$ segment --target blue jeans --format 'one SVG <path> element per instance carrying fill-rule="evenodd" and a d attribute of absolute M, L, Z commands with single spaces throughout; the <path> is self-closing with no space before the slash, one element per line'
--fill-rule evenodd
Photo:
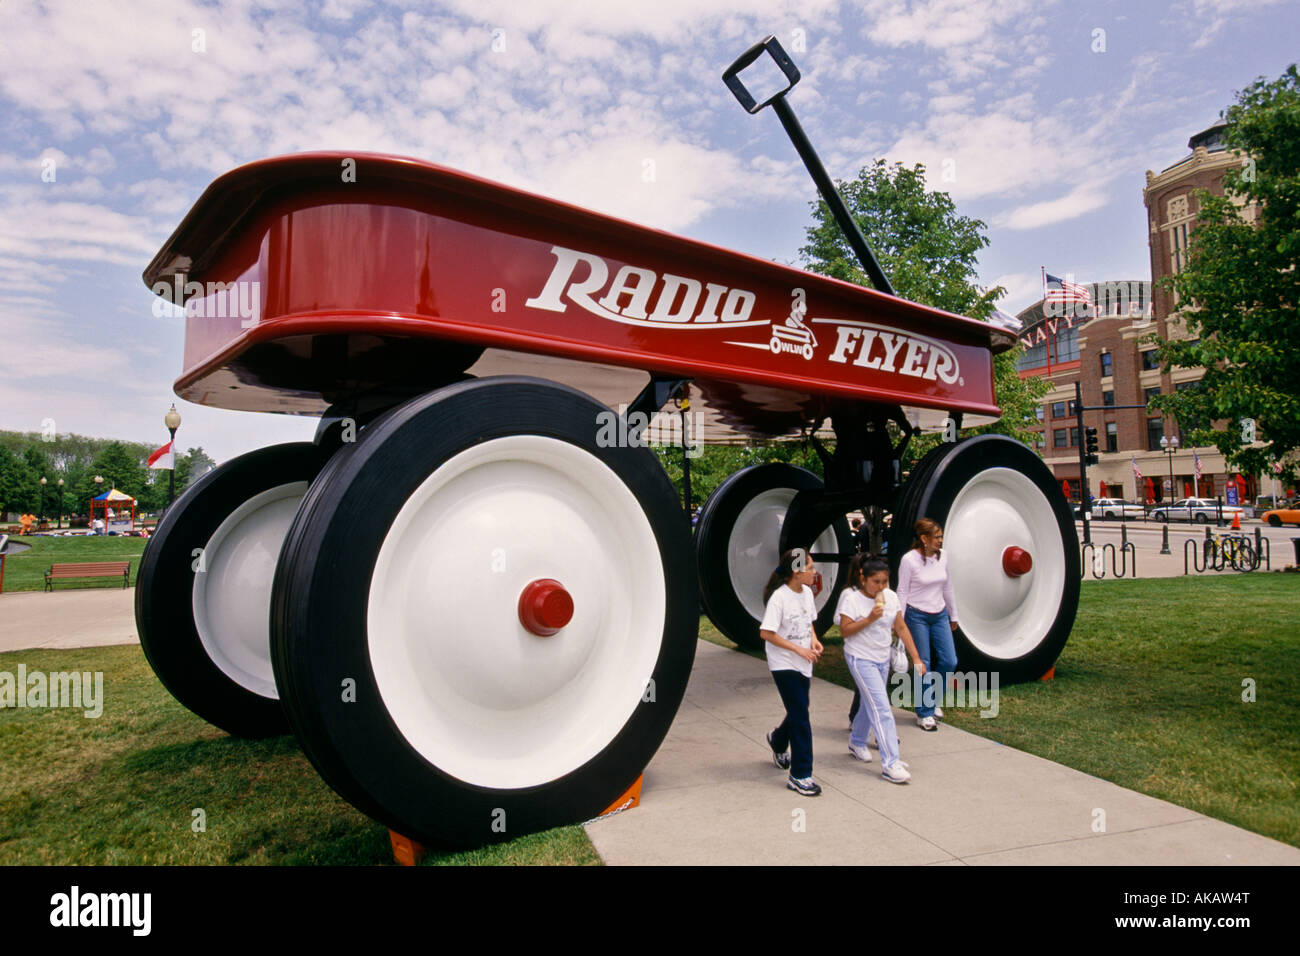
<path fill-rule="evenodd" d="M 874 731 L 879 747 L 882 766 L 888 767 L 900 758 L 895 721 L 888 697 L 887 685 L 889 673 L 889 661 L 878 663 L 846 654 L 845 660 L 857 686 L 861 699 L 861 704 L 854 718 L 850 735 L 850 743 L 856 747 L 866 747 L 868 730 Z"/>
<path fill-rule="evenodd" d="M 918 717 L 933 717 L 936 704 L 941 704 L 949 676 L 956 670 L 957 660 L 950 622 L 945 608 L 931 614 L 909 606 L 904 615 L 904 622 L 912 635 L 920 658 L 926 664 L 927 672 L 919 682 L 914 679 L 913 689 L 915 712 Z M 932 652 L 936 662 L 931 666 Z"/>
<path fill-rule="evenodd" d="M 789 747 L 791 754 L 790 776 L 800 779 L 811 777 L 813 762 L 813 744 L 809 713 L 810 678 L 795 670 L 776 670 L 771 673 L 786 710 L 786 717 L 772 733 L 772 748 L 777 753 L 783 753 Z"/>

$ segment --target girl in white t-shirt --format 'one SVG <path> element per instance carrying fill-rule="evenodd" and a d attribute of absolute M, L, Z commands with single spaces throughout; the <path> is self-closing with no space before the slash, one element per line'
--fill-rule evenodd
<path fill-rule="evenodd" d="M 815 568 L 806 550 L 796 547 L 782 555 L 780 564 L 770 577 L 765 593 L 766 609 L 759 627 L 765 646 L 768 664 L 786 710 L 785 720 L 766 737 L 776 766 L 789 771 L 788 788 L 807 796 L 819 796 L 821 789 L 812 778 L 812 738 L 809 715 L 809 694 L 813 664 L 823 651 L 813 626 L 816 615 L 812 586 Z"/>
<path fill-rule="evenodd" d="M 868 730 L 874 732 L 880 749 L 884 778 L 895 783 L 906 783 L 911 776 L 906 764 L 900 760 L 897 732 L 887 690 L 892 634 L 898 633 L 918 674 L 924 674 L 925 668 L 903 618 L 902 608 L 897 595 L 889 587 L 889 569 L 886 563 L 869 555 L 859 554 L 851 562 L 849 572 L 851 586 L 842 593 L 834 615 L 844 637 L 844 658 L 859 690 L 861 703 L 851 727 L 849 748 L 852 755 L 865 762 L 872 760 L 867 745 Z"/>

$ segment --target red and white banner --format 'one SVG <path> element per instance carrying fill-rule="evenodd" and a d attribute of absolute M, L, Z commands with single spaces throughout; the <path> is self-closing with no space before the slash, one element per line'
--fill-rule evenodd
<path fill-rule="evenodd" d="M 149 457 L 147 461 L 148 468 L 153 469 L 174 469 L 175 465 L 175 459 L 173 446 L 174 442 L 169 442 L 153 452 Z"/>

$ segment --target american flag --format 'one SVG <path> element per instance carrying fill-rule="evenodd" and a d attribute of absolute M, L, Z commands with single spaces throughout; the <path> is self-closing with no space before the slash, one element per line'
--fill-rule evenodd
<path fill-rule="evenodd" d="M 1272 469 L 1275 474 L 1281 474 L 1283 470 L 1282 462 L 1278 461 L 1272 462 Z"/>
<path fill-rule="evenodd" d="M 1135 481 L 1141 483 L 1143 476 L 1136 462 L 1135 456 L 1131 456 L 1132 465 Z"/>
<path fill-rule="evenodd" d="M 1090 304 L 1092 300 L 1089 290 L 1085 286 L 1065 280 L 1051 274 L 1044 273 L 1045 286 L 1044 297 L 1044 303 L 1057 304 L 1079 303 Z"/>
<path fill-rule="evenodd" d="M 1198 456 L 1194 451 L 1194 457 L 1195 477 L 1199 480 L 1202 476 L 1202 464 Z"/>

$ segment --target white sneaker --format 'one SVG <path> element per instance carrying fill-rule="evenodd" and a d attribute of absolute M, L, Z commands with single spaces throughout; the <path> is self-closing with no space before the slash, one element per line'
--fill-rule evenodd
<path fill-rule="evenodd" d="M 937 724 L 933 716 L 922 717 L 918 715 L 916 718 L 917 723 L 924 731 L 937 731 Z"/>
<path fill-rule="evenodd" d="M 937 719 L 941 719 L 945 716 L 942 707 L 936 706 L 934 713 L 934 717 Z"/>
<path fill-rule="evenodd" d="M 884 768 L 882 772 L 882 777 L 892 783 L 901 784 L 907 783 L 911 778 L 910 772 L 903 766 L 901 760 L 896 762 Z"/>
<path fill-rule="evenodd" d="M 857 747 L 850 742 L 849 746 L 849 750 L 852 755 L 859 760 L 868 763 L 872 762 L 872 757 L 867 747 Z"/>

